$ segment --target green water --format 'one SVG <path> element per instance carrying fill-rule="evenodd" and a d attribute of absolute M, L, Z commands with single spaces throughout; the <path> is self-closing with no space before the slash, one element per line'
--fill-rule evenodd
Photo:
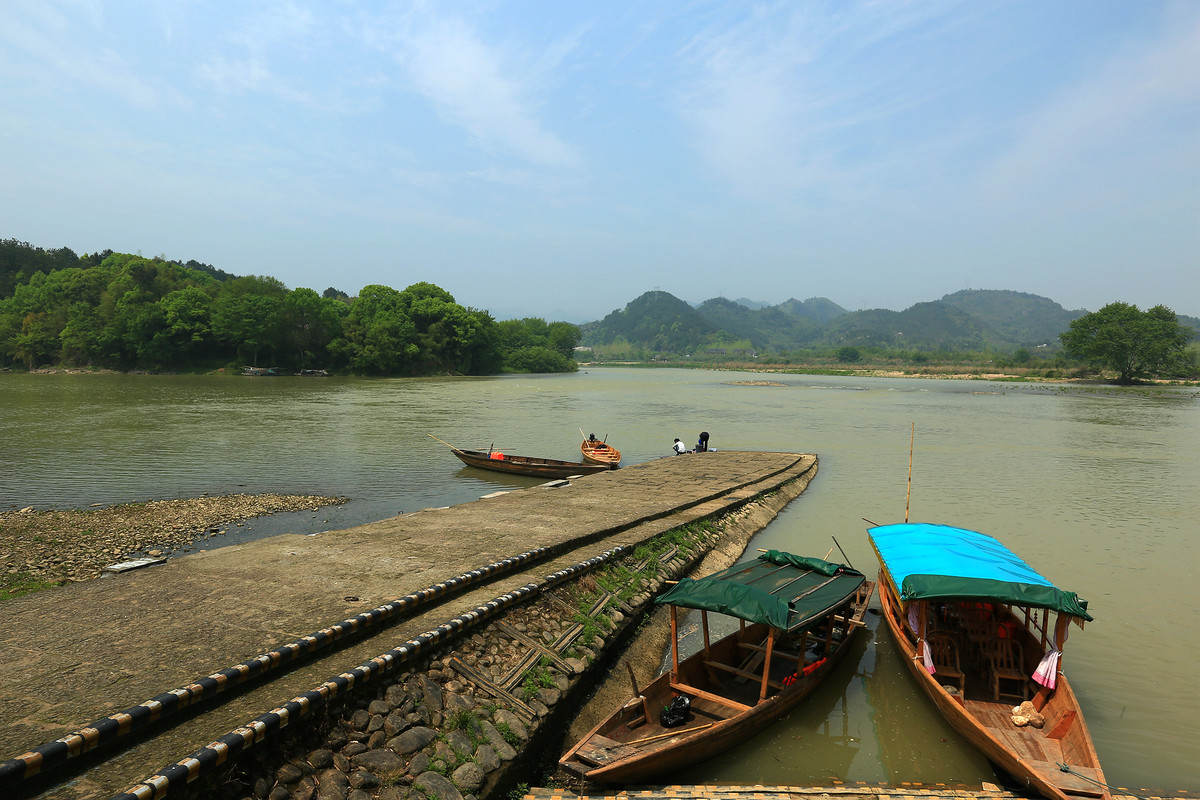
<path fill-rule="evenodd" d="M 910 519 L 959 525 L 996 535 L 1055 583 L 1087 598 L 1096 621 L 1070 636 L 1064 659 L 1110 781 L 1119 786 L 1164 792 L 1200 789 L 1200 748 L 1194 716 L 1200 704 L 1200 598 L 1196 573 L 1200 507 L 1200 400 L 1195 389 L 1143 392 L 979 382 L 764 375 L 680 370 L 601 369 L 568 376 L 391 380 L 193 376 L 77 376 L 0 374 L 0 509 L 68 507 L 236 492 L 299 492 L 348 496 L 345 507 L 283 516 L 249 525 L 248 536 L 344 527 L 426 507 L 466 502 L 498 489 L 536 482 L 467 470 L 429 433 L 458 446 L 576 460 L 581 430 L 609 438 L 631 464 L 669 455 L 673 437 L 692 444 L 701 430 L 710 431 L 712 448 L 814 452 L 820 456 L 820 474 L 752 544 L 823 555 L 836 538 L 856 567 L 875 572 L 862 517 L 881 524 L 904 520 L 911 425 L 916 425 Z M 878 631 L 810 703 L 775 728 L 685 779 L 739 782 L 909 781 L 971 783 L 992 779 L 989 766 L 936 717 L 898 662 L 885 631 Z M 785 386 L 732 385 L 769 377 Z"/>

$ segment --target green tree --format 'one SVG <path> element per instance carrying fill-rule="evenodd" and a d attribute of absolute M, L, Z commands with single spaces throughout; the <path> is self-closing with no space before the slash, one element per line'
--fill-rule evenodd
<path fill-rule="evenodd" d="M 858 348 L 851 346 L 843 346 L 838 349 L 836 353 L 837 360 L 842 363 L 856 363 L 861 360 L 861 354 Z"/>
<path fill-rule="evenodd" d="M 1118 372 L 1117 383 L 1130 384 L 1140 379 L 1153 377 L 1182 365 L 1186 348 L 1192 337 L 1192 331 L 1179 323 L 1174 312 L 1161 304 L 1143 312 L 1131 304 L 1115 302 L 1071 322 L 1068 330 L 1059 336 L 1067 355 Z"/>

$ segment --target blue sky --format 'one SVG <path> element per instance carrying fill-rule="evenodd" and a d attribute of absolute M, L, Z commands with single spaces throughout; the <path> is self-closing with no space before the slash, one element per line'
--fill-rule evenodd
<path fill-rule="evenodd" d="M 1200 1 L 1078 0 L 1019 2 L 523 2 L 228 2 L 224 0 L 4 0 L 0 5 L 0 237 L 83 252 L 105 249 L 205 262 L 232 273 L 268 275 L 318 291 L 430 281 L 500 318 L 596 319 L 652 288 L 695 302 L 717 296 L 768 301 L 826 297 L 847 308 L 901 308 L 965 288 L 1008 289 L 1048 296 L 1068 308 L 1096 309 L 1117 300 L 1200 316 Z"/>

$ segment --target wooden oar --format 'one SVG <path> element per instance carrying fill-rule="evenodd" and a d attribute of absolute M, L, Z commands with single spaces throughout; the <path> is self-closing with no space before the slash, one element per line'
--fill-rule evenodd
<path fill-rule="evenodd" d="M 632 745 L 649 742 L 655 740 L 689 733 L 705 729 L 715 724 L 714 722 L 687 729 L 677 731 L 673 731 L 661 734 L 628 741 L 622 743 L 628 745 Z"/>

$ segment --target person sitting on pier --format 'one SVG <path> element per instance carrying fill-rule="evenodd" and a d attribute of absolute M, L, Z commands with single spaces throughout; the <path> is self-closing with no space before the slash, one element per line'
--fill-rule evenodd
<path fill-rule="evenodd" d="M 686 447 L 678 438 L 674 439 L 673 449 L 676 455 L 683 454 L 687 452 Z"/>

